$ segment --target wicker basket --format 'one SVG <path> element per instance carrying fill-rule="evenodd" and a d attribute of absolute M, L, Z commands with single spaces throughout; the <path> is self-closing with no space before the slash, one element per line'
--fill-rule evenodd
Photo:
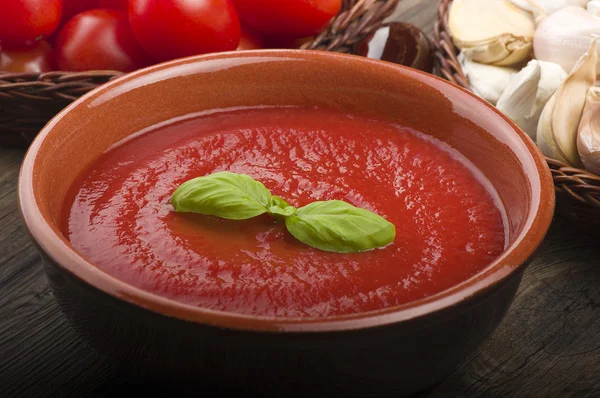
<path fill-rule="evenodd" d="M 4 73 L 0 71 L 0 145 L 17 146 L 26 147 L 45 124 L 62 109 L 82 95 L 116 77 L 121 76 L 122 72 L 110 71 L 67 72 L 31 73 Z M 341 11 L 320 34 L 311 41 L 304 44 L 301 48 L 341 52 L 351 52 L 354 45 L 368 35 L 374 32 L 395 9 L 400 0 L 344 0 Z"/>
<path fill-rule="evenodd" d="M 545 158 L 553 175 L 557 199 L 557 211 L 566 216 L 589 225 L 596 222 L 600 222 L 600 177 L 584 170 L 575 168 L 556 160 Z M 470 85 L 462 70 L 457 58 L 458 51 L 450 36 L 448 28 L 448 13 L 452 0 L 440 0 L 438 12 L 439 20 L 435 30 L 436 60 L 436 72 L 443 77 L 456 84 L 470 90 Z"/>

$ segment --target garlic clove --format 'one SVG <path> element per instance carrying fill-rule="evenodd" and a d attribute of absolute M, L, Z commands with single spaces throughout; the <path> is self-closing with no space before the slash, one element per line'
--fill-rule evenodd
<path fill-rule="evenodd" d="M 534 40 L 534 46 L 535 58 L 542 61 L 551 62 L 558 64 L 567 72 L 571 71 L 574 66 L 579 59 L 587 50 L 592 39 L 600 35 L 600 18 L 596 17 L 586 10 L 579 7 L 566 7 L 550 15 L 541 21 L 536 30 Z M 600 71 L 600 65 L 598 67 Z"/>
<path fill-rule="evenodd" d="M 545 9 L 543 5 L 539 1 L 535 0 L 511 0 L 512 3 L 521 9 L 528 12 L 532 13 L 535 17 L 547 14 Z"/>
<path fill-rule="evenodd" d="M 578 151 L 585 169 L 595 174 L 600 175 L 600 87 L 593 87 L 588 91 L 584 109 L 579 127 L 577 143 Z"/>
<path fill-rule="evenodd" d="M 520 41 L 515 41 L 511 35 L 502 35 L 488 42 L 480 42 L 474 47 L 465 47 L 462 51 L 467 58 L 480 63 L 501 66 L 509 66 L 520 62 L 530 57 L 532 49 L 531 44 Z"/>
<path fill-rule="evenodd" d="M 588 2 L 587 7 L 587 11 L 597 17 L 600 16 L 600 0 L 592 0 Z"/>
<path fill-rule="evenodd" d="M 508 84 L 511 77 L 517 73 L 516 69 L 477 63 L 470 60 L 461 52 L 458 58 L 464 73 L 469 81 L 474 93 L 491 103 L 495 105 L 504 90 Z"/>
<path fill-rule="evenodd" d="M 537 21 L 563 8 L 570 6 L 585 8 L 589 0 L 511 0 L 513 4 L 524 10 L 532 13 Z"/>
<path fill-rule="evenodd" d="M 582 163 L 577 150 L 577 134 L 588 90 L 593 86 L 596 80 L 596 65 L 598 61 L 597 42 L 595 38 L 588 50 L 582 57 L 545 106 L 539 121 L 537 132 L 537 144 L 546 156 L 562 161 L 576 167 L 581 167 Z"/>
<path fill-rule="evenodd" d="M 449 31 L 455 43 L 464 53 L 466 57 L 476 62 L 503 66 L 515 64 L 525 60 L 530 57 L 532 50 L 532 42 L 535 28 L 532 20 L 528 14 L 517 7 L 508 0 L 455 0 L 452 4 L 449 15 Z"/>
<path fill-rule="evenodd" d="M 524 68 L 511 78 L 505 90 L 504 90 L 497 103 L 497 108 L 509 117 L 534 140 L 536 139 L 537 129 L 538 122 L 545 105 L 566 77 L 567 73 L 558 65 L 536 60 L 532 60 Z"/>

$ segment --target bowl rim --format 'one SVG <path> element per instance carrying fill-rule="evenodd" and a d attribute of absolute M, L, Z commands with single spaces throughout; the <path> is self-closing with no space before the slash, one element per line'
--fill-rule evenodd
<path fill-rule="evenodd" d="M 215 327 L 239 330 L 269 332 L 338 332 L 365 329 L 416 320 L 443 312 L 486 293 L 523 271 L 545 236 L 552 220 L 555 202 L 554 189 L 551 174 L 540 151 L 530 138 L 513 122 L 494 107 L 467 90 L 441 78 L 421 71 L 385 62 L 347 54 L 307 50 L 252 50 L 241 52 L 227 52 L 188 57 L 159 64 L 130 73 L 109 82 L 81 97 L 56 115 L 38 134 L 27 151 L 20 170 L 18 186 L 18 206 L 26 229 L 39 250 L 65 272 L 78 280 L 119 300 L 170 317 Z M 533 160 L 536 169 L 524 174 L 539 181 L 539 198 L 532 189 L 532 201 L 526 223 L 514 242 L 505 249 L 502 255 L 472 277 L 448 289 L 423 299 L 374 311 L 339 316 L 319 317 L 276 317 L 247 315 L 208 309 L 185 304 L 132 286 L 100 270 L 71 247 L 65 238 L 56 234 L 41 212 L 37 204 L 32 183 L 36 157 L 46 138 L 65 115 L 86 102 L 90 98 L 124 83 L 153 72 L 186 64 L 215 59 L 261 57 L 266 55 L 270 57 L 293 58 L 298 60 L 317 59 L 327 62 L 342 62 L 363 63 L 390 73 L 401 73 L 430 86 L 434 83 L 446 86 L 448 90 L 458 90 L 484 105 L 492 112 L 504 119 L 519 137 L 521 142 Z"/>

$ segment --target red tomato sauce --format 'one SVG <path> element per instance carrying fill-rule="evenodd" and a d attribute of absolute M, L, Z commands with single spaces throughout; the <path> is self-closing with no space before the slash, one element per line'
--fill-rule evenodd
<path fill-rule="evenodd" d="M 147 291 L 195 306 L 237 313 L 283 317 L 320 317 L 364 312 L 402 304 L 433 295 L 470 278 L 497 257 L 505 247 L 504 216 L 495 192 L 474 166 L 446 144 L 414 131 L 386 122 L 368 119 L 329 110 L 294 108 L 248 109 L 207 115 L 169 124 L 132 138 L 108 151 L 72 186 L 64 208 L 64 232 L 75 249 L 106 272 L 123 281 Z M 396 242 L 384 248 L 354 254 L 336 254 L 311 248 L 295 240 L 282 225 L 266 215 L 242 222 L 186 213 L 175 213 L 169 202 L 171 194 L 185 180 L 219 171 L 246 173 L 297 208 L 317 200 L 341 199 L 381 215 L 397 226 Z"/>

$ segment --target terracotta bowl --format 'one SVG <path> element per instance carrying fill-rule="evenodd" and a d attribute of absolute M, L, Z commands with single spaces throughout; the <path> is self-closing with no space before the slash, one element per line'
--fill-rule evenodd
<path fill-rule="evenodd" d="M 411 393 L 429 386 L 447 374 L 495 330 L 512 301 L 525 268 L 545 234 L 553 216 L 554 197 L 552 179 L 540 153 L 522 131 L 492 107 L 470 93 L 431 75 L 386 63 L 335 53 L 281 50 L 208 55 L 164 63 L 120 78 L 81 98 L 58 115 L 37 136 L 23 162 L 19 185 L 20 205 L 24 222 L 43 256 L 48 278 L 60 307 L 72 325 L 96 350 L 111 357 L 132 375 L 138 375 L 180 386 L 193 384 L 197 390 L 234 388 L 247 394 L 282 396 L 385 396 Z M 413 303 L 369 313 L 320 319 L 297 319 L 244 316 L 189 306 L 139 290 L 106 274 L 76 252 L 60 232 L 61 209 L 68 188 L 79 173 L 114 144 L 133 133 L 163 121 L 209 109 L 258 105 L 318 105 L 391 120 L 444 140 L 471 160 L 495 186 L 507 211 L 509 244 L 503 255 L 471 279 L 437 295 Z"/>

